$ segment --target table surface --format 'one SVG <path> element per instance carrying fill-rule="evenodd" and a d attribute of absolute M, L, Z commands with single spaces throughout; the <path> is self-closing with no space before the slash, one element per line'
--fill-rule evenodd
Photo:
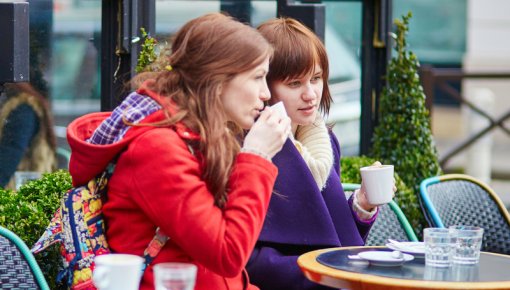
<path fill-rule="evenodd" d="M 510 289 L 510 256 L 484 252 L 480 256 L 480 263 L 476 265 L 456 265 L 446 268 L 425 267 L 424 259 L 415 259 L 405 263 L 401 266 L 391 267 L 371 266 L 367 261 L 357 261 L 349 260 L 346 256 L 369 250 L 390 250 L 385 247 L 345 247 L 319 250 L 303 254 L 298 259 L 298 263 L 305 276 L 312 281 L 327 286 L 339 288 L 376 290 L 381 289 Z"/>

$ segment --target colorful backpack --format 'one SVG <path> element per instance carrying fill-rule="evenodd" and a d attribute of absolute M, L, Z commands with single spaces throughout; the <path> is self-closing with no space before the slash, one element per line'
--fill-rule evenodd
<path fill-rule="evenodd" d="M 92 280 L 92 273 L 94 269 L 94 256 L 106 254 L 111 252 L 106 239 L 105 230 L 105 225 L 102 212 L 102 205 L 105 200 L 108 182 L 113 172 L 115 166 L 112 162 L 106 170 L 91 180 L 86 185 L 72 188 L 66 192 L 61 200 L 61 204 L 44 233 L 31 250 L 34 253 L 38 253 L 55 243 L 60 243 L 61 254 L 63 259 L 64 268 L 58 275 L 57 280 L 67 279 L 67 285 L 72 289 L 95 289 Z M 144 252 L 145 263 L 144 270 L 156 256 L 169 238 L 161 233 L 158 228 L 154 237 Z"/>

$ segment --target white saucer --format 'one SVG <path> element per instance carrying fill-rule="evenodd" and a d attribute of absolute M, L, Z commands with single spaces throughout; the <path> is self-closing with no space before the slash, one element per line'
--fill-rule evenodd
<path fill-rule="evenodd" d="M 358 253 L 358 256 L 362 259 L 369 261 L 370 265 L 381 266 L 399 266 L 406 262 L 411 261 L 415 258 L 411 255 L 407 254 L 403 254 L 403 258 L 395 258 L 392 254 L 392 252 L 386 251 L 367 251 Z"/>
<path fill-rule="evenodd" d="M 405 253 L 410 254 L 418 258 L 423 258 L 425 255 L 425 246 L 423 242 L 399 242 L 399 244 L 389 243 L 386 244 L 387 247 L 393 250 L 397 250 L 402 252 Z"/>

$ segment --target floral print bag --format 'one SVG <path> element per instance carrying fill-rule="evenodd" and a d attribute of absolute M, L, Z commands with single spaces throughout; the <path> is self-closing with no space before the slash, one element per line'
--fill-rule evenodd
<path fill-rule="evenodd" d="M 92 281 L 92 273 L 94 269 L 94 256 L 111 253 L 106 238 L 105 225 L 102 212 L 102 204 L 106 197 L 107 186 L 116 164 L 110 163 L 106 170 L 91 180 L 85 185 L 72 188 L 66 192 L 61 200 L 61 204 L 44 233 L 31 250 L 34 253 L 39 253 L 54 243 L 59 243 L 64 266 L 57 278 L 58 282 L 65 278 L 68 286 L 72 289 L 96 289 Z M 167 241 L 168 237 L 161 233 L 158 227 L 153 239 L 149 244 L 144 253 L 145 263 L 143 271 L 152 261 Z"/>

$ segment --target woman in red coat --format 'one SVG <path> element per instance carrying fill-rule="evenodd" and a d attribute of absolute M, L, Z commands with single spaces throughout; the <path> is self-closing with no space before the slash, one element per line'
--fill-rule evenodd
<path fill-rule="evenodd" d="M 264 108 L 263 103 L 271 97 L 265 80 L 273 48 L 256 30 L 221 14 L 208 14 L 188 22 L 177 34 L 172 44 L 172 53 L 166 61 L 172 65 L 145 82 L 137 91 L 130 94 L 113 112 L 89 114 L 76 120 L 69 126 L 68 137 L 72 152 L 70 170 L 74 184 L 82 184 L 103 170 L 110 161 L 118 157 L 115 170 L 109 184 L 108 199 L 103 208 L 107 226 L 107 239 L 113 252 L 141 255 L 159 227 L 170 239 L 145 271 L 140 289 L 153 289 L 153 265 L 164 262 L 188 262 L 198 266 L 196 289 L 258 289 L 250 283 L 244 268 L 261 230 L 277 173 L 271 159 L 281 148 L 290 131 L 290 120 Z M 242 139 L 244 130 L 251 128 L 250 132 Z"/>

